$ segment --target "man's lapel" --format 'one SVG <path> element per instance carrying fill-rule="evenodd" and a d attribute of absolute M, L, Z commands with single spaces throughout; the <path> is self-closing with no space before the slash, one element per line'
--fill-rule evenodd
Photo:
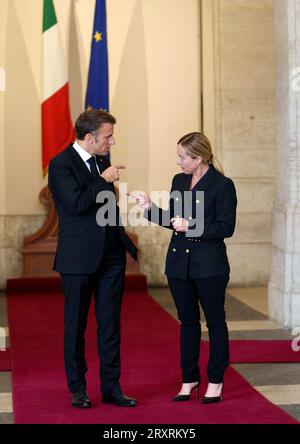
<path fill-rule="evenodd" d="M 79 155 L 72 145 L 70 145 L 68 149 L 68 153 L 70 157 L 72 163 L 75 168 L 77 174 L 80 178 L 82 180 L 85 182 L 92 182 L 94 179 L 93 175 L 90 172 L 84 162 Z"/>
<path fill-rule="evenodd" d="M 94 181 L 94 176 L 92 175 L 84 162 L 72 145 L 70 145 L 68 149 L 68 153 L 70 156 L 73 165 L 75 166 L 76 172 L 85 183 L 89 183 L 93 181 Z M 99 168 L 100 174 L 107 169 L 110 165 L 110 163 L 107 158 L 106 158 L 102 156 L 96 156 L 96 161 Z"/>
<path fill-rule="evenodd" d="M 110 161 L 106 158 L 108 157 L 100 156 L 96 155 L 96 161 L 99 168 L 100 173 L 101 173 L 106 170 L 106 169 L 110 167 Z"/>
<path fill-rule="evenodd" d="M 96 161 L 101 175 L 106 169 L 108 169 L 111 165 L 111 164 L 107 157 L 103 156 L 96 155 Z M 115 194 L 115 189 L 114 184 L 110 184 L 112 190 Z"/>

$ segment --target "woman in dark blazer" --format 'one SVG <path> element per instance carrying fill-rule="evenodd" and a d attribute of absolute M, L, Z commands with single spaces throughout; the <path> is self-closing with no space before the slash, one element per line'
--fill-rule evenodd
<path fill-rule="evenodd" d="M 202 133 L 191 133 L 180 139 L 177 146 L 178 164 L 183 172 L 175 176 L 173 180 L 168 212 L 158 208 L 145 193 L 133 195 L 140 206 L 145 209 L 145 216 L 148 220 L 173 230 L 167 254 L 165 271 L 181 324 L 180 346 L 181 350 L 182 387 L 178 395 L 173 398 L 174 401 L 188 401 L 192 392 L 196 387 L 198 395 L 200 382 L 199 361 L 201 330 L 200 321 L 199 300 L 205 314 L 210 340 L 210 354 L 207 370 L 209 383 L 202 403 L 219 402 L 222 398 L 225 372 L 229 364 L 229 340 L 224 307 L 226 290 L 229 280 L 230 269 L 224 239 L 232 236 L 235 230 L 237 201 L 235 187 L 233 181 L 223 175 L 222 169 L 213 154 L 209 140 Z M 204 227 L 199 231 L 200 222 L 204 222 Z"/>

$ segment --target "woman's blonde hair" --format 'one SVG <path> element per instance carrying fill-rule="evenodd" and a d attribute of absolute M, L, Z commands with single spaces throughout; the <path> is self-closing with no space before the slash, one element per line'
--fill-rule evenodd
<path fill-rule="evenodd" d="M 206 165 L 213 165 L 214 168 L 222 174 L 224 175 L 223 169 L 218 159 L 214 156 L 210 142 L 207 137 L 203 134 L 199 132 L 194 132 L 186 135 L 179 140 L 178 145 L 181 145 L 189 156 L 194 159 L 201 157 Z"/>

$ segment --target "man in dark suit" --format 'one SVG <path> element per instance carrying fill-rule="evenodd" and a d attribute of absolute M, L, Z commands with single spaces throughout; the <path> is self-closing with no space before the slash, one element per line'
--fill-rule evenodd
<path fill-rule="evenodd" d="M 119 171 L 123 166 L 111 166 L 106 156 L 110 151 L 110 147 L 115 144 L 113 133 L 116 121 L 113 116 L 103 110 L 89 110 L 80 115 L 76 122 L 75 128 L 77 141 L 51 160 L 49 167 L 49 185 L 55 204 L 59 220 L 59 234 L 54 269 L 60 273 L 63 285 L 65 301 L 64 320 L 65 324 L 64 337 L 64 348 L 65 364 L 68 386 L 71 393 L 73 407 L 82 408 L 92 407 L 86 389 L 85 334 L 89 309 L 93 292 L 95 301 L 95 311 L 98 327 L 98 349 L 101 362 L 100 371 L 102 398 L 103 402 L 126 407 L 136 406 L 136 400 L 125 397 L 119 384 L 120 374 L 120 314 L 124 285 L 127 250 L 136 261 L 137 257 L 137 249 L 127 236 L 119 218 L 119 210 L 115 198 L 114 182 L 119 180 Z M 96 216 L 102 205 L 96 202 L 96 197 L 101 192 L 110 192 L 114 199 L 110 199 L 109 205 L 116 212 L 116 224 L 105 225 L 97 223 Z"/>

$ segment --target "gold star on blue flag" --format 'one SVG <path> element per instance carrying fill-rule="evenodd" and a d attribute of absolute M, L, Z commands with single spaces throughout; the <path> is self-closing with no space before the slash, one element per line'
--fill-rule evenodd
<path fill-rule="evenodd" d="M 109 89 L 108 66 L 107 32 L 106 19 L 106 0 L 96 0 L 94 23 L 92 38 L 91 54 L 86 99 L 85 105 L 86 109 L 92 108 L 97 109 L 109 110 Z"/>

